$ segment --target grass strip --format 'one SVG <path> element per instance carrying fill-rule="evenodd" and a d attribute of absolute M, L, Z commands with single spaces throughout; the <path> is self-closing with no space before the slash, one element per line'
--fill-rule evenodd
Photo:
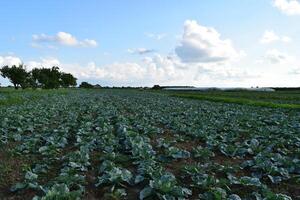
<path fill-rule="evenodd" d="M 13 105 L 20 104 L 24 102 L 29 100 L 31 101 L 35 101 L 45 96 L 60 95 L 64 95 L 68 94 L 68 90 L 64 89 L 52 90 L 9 90 L 2 90 L 1 88 L 0 93 L 1 96 L 2 94 L 3 98 L 4 99 L 0 99 L 0 106 L 8 106 Z"/>
<path fill-rule="evenodd" d="M 278 103 L 262 101 L 259 101 L 242 98 L 223 97 L 217 96 L 211 96 L 196 94 L 174 94 L 170 96 L 184 98 L 201 100 L 205 100 L 214 102 L 231 103 L 239 104 L 244 105 L 256 106 L 274 108 L 281 108 L 296 109 L 300 109 L 300 105 L 298 104 L 294 104 Z"/>

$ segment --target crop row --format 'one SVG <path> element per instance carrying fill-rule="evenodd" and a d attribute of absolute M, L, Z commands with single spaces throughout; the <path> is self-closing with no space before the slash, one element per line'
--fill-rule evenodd
<path fill-rule="evenodd" d="M 30 199 L 89 199 L 93 198 L 114 199 L 280 199 L 299 198 L 300 176 L 300 115 L 298 111 L 285 109 L 257 108 L 249 106 L 196 101 L 137 91 L 108 91 L 95 92 L 80 90 L 70 92 L 65 95 L 55 95 L 43 97 L 34 102 L 27 101 L 23 104 L 1 108 L 0 113 L 0 141 L 1 145 L 13 146 L 14 155 L 28 158 L 30 162 L 23 170 L 23 176 L 20 181 L 8 186 L 10 191 L 9 195 L 17 196 L 25 195 Z"/>

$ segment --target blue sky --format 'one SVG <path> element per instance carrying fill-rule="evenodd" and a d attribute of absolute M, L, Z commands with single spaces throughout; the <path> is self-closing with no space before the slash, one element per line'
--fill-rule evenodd
<path fill-rule="evenodd" d="M 207 1 L 191 0 L 182 1 L 178 0 L 154 0 L 150 1 L 142 0 L 112 1 L 46 0 L 42 1 L 32 0 L 25 1 L 9 0 L 0 2 L 2 31 L 0 31 L 0 65 L 14 64 L 21 61 L 26 64 L 28 68 L 55 65 L 59 65 L 61 69 L 75 74 L 80 81 L 88 81 L 105 85 L 115 85 L 150 86 L 154 84 L 170 85 L 221 86 L 299 86 L 300 70 L 300 42 L 298 36 L 300 32 L 300 2 L 296 0 L 214 0 Z M 9 82 L 1 78 L 0 82 L 4 85 Z"/>

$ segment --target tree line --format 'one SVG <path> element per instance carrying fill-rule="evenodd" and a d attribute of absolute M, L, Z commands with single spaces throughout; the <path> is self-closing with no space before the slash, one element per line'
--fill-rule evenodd
<path fill-rule="evenodd" d="M 15 89 L 21 88 L 23 89 L 27 88 L 31 88 L 56 89 L 60 87 L 68 87 L 77 85 L 77 79 L 73 75 L 69 73 L 61 72 L 57 66 L 50 68 L 35 68 L 30 71 L 27 71 L 25 66 L 22 63 L 18 66 L 14 65 L 10 67 L 11 66 L 5 66 L 0 69 L 1 76 L 9 79 L 12 84 L 13 84 Z"/>

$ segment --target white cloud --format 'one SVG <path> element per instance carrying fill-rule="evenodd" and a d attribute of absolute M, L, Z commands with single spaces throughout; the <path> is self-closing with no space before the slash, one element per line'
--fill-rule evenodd
<path fill-rule="evenodd" d="M 42 45 L 38 43 L 34 42 L 30 44 L 31 47 L 37 49 L 46 49 L 44 48 L 56 50 L 59 48 L 53 45 Z"/>
<path fill-rule="evenodd" d="M 287 63 L 291 61 L 292 59 L 293 58 L 285 53 L 278 51 L 280 50 L 275 49 L 272 49 L 267 51 L 265 56 L 264 57 L 267 61 L 273 64 L 278 64 Z"/>
<path fill-rule="evenodd" d="M 99 67 L 97 67 L 95 63 L 93 62 L 92 62 L 87 65 L 87 71 L 83 70 L 79 75 L 80 76 L 90 78 L 100 79 L 104 79 L 118 81 L 124 81 L 141 80 L 145 73 L 145 69 L 136 63 L 129 63 L 131 62 L 125 63 L 117 63 L 117 62 L 110 65 Z"/>
<path fill-rule="evenodd" d="M 274 31 L 270 30 L 266 30 L 263 35 L 260 41 L 260 43 L 265 44 L 267 44 L 277 41 L 287 42 L 285 43 L 291 42 L 291 38 L 287 36 L 281 36 L 277 35 Z"/>
<path fill-rule="evenodd" d="M 142 55 L 145 54 L 152 53 L 155 51 L 152 49 L 141 48 L 137 48 L 135 49 L 128 49 L 127 52 L 133 54 L 138 54 Z"/>
<path fill-rule="evenodd" d="M 233 47 L 232 42 L 228 39 L 224 39 L 226 40 L 221 39 L 221 35 L 213 28 L 203 26 L 199 25 L 196 21 L 192 20 L 187 20 L 184 24 L 184 32 L 179 46 L 177 46 L 175 50 L 177 55 L 181 58 L 182 61 L 188 63 L 204 63 L 215 62 L 226 61 L 238 58 L 241 56 L 241 52 L 239 52 Z"/>
<path fill-rule="evenodd" d="M 281 38 L 277 35 L 276 35 L 274 31 L 265 31 L 260 41 L 260 42 L 264 44 L 274 42 L 272 41 L 276 41 L 280 39 Z"/>
<path fill-rule="evenodd" d="M 292 41 L 292 39 L 290 37 L 286 36 L 282 36 L 281 39 L 281 41 L 288 43 Z"/>
<path fill-rule="evenodd" d="M 290 72 L 291 75 L 300 75 L 300 67 L 296 68 L 293 68 Z"/>
<path fill-rule="evenodd" d="M 163 33 L 156 34 L 154 33 L 145 33 L 146 36 L 150 38 L 152 38 L 156 40 L 161 40 L 167 36 L 167 34 Z"/>
<path fill-rule="evenodd" d="M 152 57 L 144 57 L 141 62 L 126 62 L 124 63 L 116 62 L 109 65 L 98 65 L 92 61 L 86 65 L 66 64 L 61 63 L 61 69 L 62 69 L 73 74 L 81 80 L 93 80 L 102 83 L 106 83 L 110 82 L 114 85 L 126 85 L 137 86 L 146 85 L 150 86 L 155 84 L 166 85 L 201 85 L 233 86 L 235 81 L 241 84 L 248 80 L 253 78 L 254 76 L 246 71 L 235 67 L 230 67 L 229 65 L 215 64 L 212 63 L 208 64 L 192 64 L 182 63 L 177 56 L 163 56 L 155 53 Z"/>
<path fill-rule="evenodd" d="M 85 47 L 97 47 L 98 45 L 98 44 L 95 40 L 89 39 L 84 39 L 83 41 L 79 42 L 79 45 Z"/>
<path fill-rule="evenodd" d="M 297 0 L 273 0 L 273 5 L 279 9 L 282 12 L 287 15 L 300 15 L 300 2 Z"/>
<path fill-rule="evenodd" d="M 201 77 L 206 76 L 210 77 L 210 78 L 215 80 L 234 81 L 242 81 L 253 78 L 258 77 L 258 75 L 251 73 L 246 70 L 240 69 L 241 68 L 232 67 L 228 65 L 214 65 L 210 66 L 201 66 L 198 68 L 198 72 L 196 78 L 201 79 Z"/>
<path fill-rule="evenodd" d="M 32 36 L 33 42 L 33 47 L 38 47 L 42 46 L 36 43 L 54 43 L 66 46 L 81 47 L 97 47 L 98 45 L 98 44 L 95 40 L 89 39 L 79 40 L 74 36 L 69 33 L 63 32 L 59 32 L 55 35 L 50 35 L 42 34 L 36 35 L 36 34 Z"/>
<path fill-rule="evenodd" d="M 27 69 L 30 70 L 34 68 L 50 68 L 54 66 L 58 66 L 58 68 L 61 64 L 59 60 L 55 58 L 42 58 L 38 61 L 30 61 L 26 62 Z"/>
<path fill-rule="evenodd" d="M 2 67 L 7 65 L 9 66 L 16 65 L 18 66 L 19 64 L 23 64 L 22 63 L 21 59 L 15 56 L 0 56 L 0 67 Z"/>
<path fill-rule="evenodd" d="M 38 35 L 36 34 L 32 36 L 32 39 L 37 42 L 44 42 L 55 41 L 55 36 L 51 36 L 44 34 L 42 34 Z"/>
<path fill-rule="evenodd" d="M 134 62 L 127 62 L 123 63 L 117 62 L 107 65 L 96 65 L 96 63 L 92 62 L 89 63 L 85 66 L 73 64 L 61 64 L 62 69 L 66 70 L 68 72 L 72 73 L 80 79 L 97 80 L 107 82 L 112 82 L 116 85 L 149 85 L 157 83 L 164 83 L 168 81 L 177 80 L 185 74 L 182 72 L 183 68 L 177 67 L 178 63 L 170 58 L 164 57 L 156 53 L 153 57 L 145 57 L 140 63 Z"/>
<path fill-rule="evenodd" d="M 75 46 L 79 44 L 79 43 L 75 37 L 68 33 L 64 32 L 58 32 L 56 36 L 54 37 L 54 41 L 55 40 L 61 44 L 63 45 L 70 46 Z"/>
<path fill-rule="evenodd" d="M 163 56 L 155 53 L 152 57 L 145 57 L 139 62 L 117 62 L 105 65 L 98 65 L 94 62 L 90 62 L 85 65 L 73 63 L 64 63 L 55 58 L 41 58 L 37 60 L 32 60 L 24 62 L 28 70 L 41 67 L 50 68 L 57 65 L 62 71 L 71 73 L 81 81 L 91 81 L 104 84 L 119 86 L 125 85 L 138 86 L 150 86 L 155 84 L 166 85 L 179 85 L 212 86 L 234 86 L 234 81 L 238 82 L 241 84 L 248 80 L 251 76 L 244 70 L 226 65 L 215 63 L 198 64 L 182 63 L 180 59 L 175 55 Z M 14 59 L 10 58 L 6 58 L 6 62 L 10 60 L 12 64 L 22 60 L 16 57 Z M 2 62 L 2 57 L 0 57 L 0 62 Z"/>

